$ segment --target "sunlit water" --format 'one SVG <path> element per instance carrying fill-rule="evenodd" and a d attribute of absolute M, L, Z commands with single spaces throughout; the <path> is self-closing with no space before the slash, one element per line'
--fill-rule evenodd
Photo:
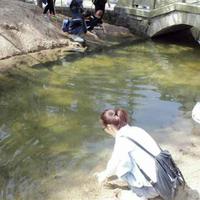
<path fill-rule="evenodd" d="M 105 154 L 112 149 L 112 139 L 103 132 L 99 123 L 99 115 L 105 108 L 114 107 L 122 107 L 128 110 L 131 123 L 144 128 L 161 143 L 166 143 L 165 138 L 171 134 L 171 126 L 182 134 L 190 136 L 195 125 L 191 118 L 191 111 L 196 101 L 200 101 L 200 49 L 196 47 L 189 47 L 181 45 L 156 43 L 148 41 L 106 50 L 101 52 L 87 55 L 66 56 L 64 59 L 31 68 L 22 68 L 14 69 L 6 75 L 0 76 L 0 183 L 0 199 L 13 200 L 62 199 L 83 199 L 78 191 L 91 173 L 101 162 L 105 163 Z M 76 192 L 67 197 L 74 187 Z M 64 197 L 60 194 L 65 190 Z"/>

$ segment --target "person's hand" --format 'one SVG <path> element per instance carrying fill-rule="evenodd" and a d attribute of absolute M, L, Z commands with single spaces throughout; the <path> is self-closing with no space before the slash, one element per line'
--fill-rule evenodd
<path fill-rule="evenodd" d="M 91 36 L 96 40 L 100 40 L 98 36 L 96 35 L 97 34 L 90 31 L 88 31 L 85 33 L 89 36 Z"/>
<path fill-rule="evenodd" d="M 94 33 L 94 37 L 96 40 L 100 40 L 100 38 L 95 34 Z"/>
<path fill-rule="evenodd" d="M 93 175 L 97 178 L 98 182 L 98 183 L 103 184 L 107 181 L 107 177 L 105 171 L 101 171 L 103 172 L 97 172 Z"/>

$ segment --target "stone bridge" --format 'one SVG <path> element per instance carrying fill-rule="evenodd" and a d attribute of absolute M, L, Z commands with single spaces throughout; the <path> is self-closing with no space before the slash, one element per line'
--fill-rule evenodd
<path fill-rule="evenodd" d="M 126 26 L 135 32 L 144 35 L 142 36 L 153 37 L 162 34 L 188 28 L 191 28 L 194 37 L 198 40 L 200 39 L 200 1 L 190 0 L 119 0 L 117 4 L 114 9 L 115 16 L 114 23 L 120 25 Z"/>

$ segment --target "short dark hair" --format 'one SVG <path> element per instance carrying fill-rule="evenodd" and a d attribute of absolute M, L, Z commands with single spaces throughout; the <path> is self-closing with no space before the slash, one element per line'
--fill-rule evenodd
<path fill-rule="evenodd" d="M 118 130 L 124 126 L 128 124 L 128 113 L 123 109 L 119 108 L 117 109 L 107 109 L 100 115 L 100 119 L 101 119 L 103 124 L 105 127 L 109 124 L 114 125 L 117 129 Z"/>

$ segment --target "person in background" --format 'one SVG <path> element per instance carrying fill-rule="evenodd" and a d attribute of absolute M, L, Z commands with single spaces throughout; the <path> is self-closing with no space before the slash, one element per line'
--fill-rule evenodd
<path fill-rule="evenodd" d="M 50 14 L 51 15 L 55 16 L 54 2 L 54 0 L 47 0 L 43 2 L 45 2 L 47 3 L 47 4 L 44 9 L 43 14 L 47 14 L 48 10 Z"/>
<path fill-rule="evenodd" d="M 78 42 L 84 42 L 84 39 L 82 38 L 85 34 L 90 35 L 96 39 L 98 39 L 97 35 L 91 33 L 92 27 L 97 23 L 88 23 L 91 21 L 87 21 L 87 23 L 86 24 L 85 18 L 83 6 L 83 1 L 81 0 L 74 0 L 70 1 L 67 1 L 67 5 L 69 5 L 71 13 L 72 18 L 70 19 L 64 20 L 63 23 L 62 29 L 64 32 L 68 32 L 70 34 L 69 37 L 75 41 Z M 90 31 L 88 31 L 88 26 L 90 29 Z"/>
<path fill-rule="evenodd" d="M 90 28 L 91 27 L 88 23 L 84 21 L 84 25 L 81 23 L 83 23 L 81 19 L 65 19 L 63 22 L 62 28 L 63 32 L 65 32 L 69 33 L 69 37 L 76 42 L 84 42 L 84 40 L 83 38 L 85 34 L 94 37 L 95 39 L 99 39 L 97 35 L 92 33 L 91 31 L 87 30 L 87 26 Z M 86 25 L 87 23 L 88 25 Z"/>
<path fill-rule="evenodd" d="M 105 33 L 106 33 L 105 28 L 103 24 L 103 21 L 102 21 L 105 11 L 105 7 L 107 2 L 109 7 L 110 7 L 110 4 L 108 0 L 92 0 L 93 4 L 94 4 L 95 8 L 94 16 L 99 16 L 100 16 L 99 13 L 101 13 L 101 16 L 100 18 L 98 17 L 98 20 L 95 21 L 97 22 L 93 21 L 93 23 L 97 23 L 98 23 L 99 27 L 102 27 L 102 29 L 104 32 Z"/>
<path fill-rule="evenodd" d="M 87 29 L 88 31 L 92 31 L 95 27 L 102 25 L 103 22 L 102 21 L 103 11 L 102 10 L 98 10 L 94 15 L 89 15 L 91 16 L 86 17 L 86 23 Z"/>
<path fill-rule="evenodd" d="M 83 6 L 83 0 L 72 0 L 69 5 L 72 19 L 70 21 L 69 25 L 69 29 L 68 33 L 72 34 L 69 36 L 75 41 L 80 42 L 84 42 L 84 40 L 81 36 L 87 32 L 87 30 L 85 20 L 83 14 L 84 11 Z"/>
<path fill-rule="evenodd" d="M 107 1 L 107 0 L 92 0 L 93 3 L 95 7 L 95 13 L 99 10 L 101 10 L 103 12 L 102 19 L 105 12 L 105 8 Z M 110 7 L 110 4 L 108 0 L 108 6 Z"/>
<path fill-rule="evenodd" d="M 72 0 L 69 6 L 70 8 L 70 10 L 72 18 L 82 18 L 83 16 L 84 9 L 83 8 L 83 0 Z"/>

